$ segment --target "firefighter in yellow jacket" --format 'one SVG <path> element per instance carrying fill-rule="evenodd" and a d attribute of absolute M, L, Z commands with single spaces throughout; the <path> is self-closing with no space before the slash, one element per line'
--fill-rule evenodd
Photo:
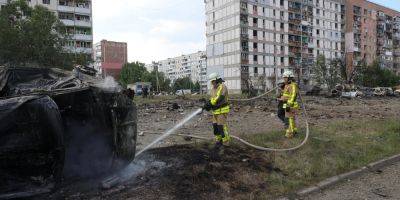
<path fill-rule="evenodd" d="M 283 95 L 282 95 L 280 100 L 284 102 L 283 107 L 286 110 L 285 115 L 289 122 L 289 126 L 287 128 L 285 137 L 289 138 L 293 138 L 296 134 L 298 130 L 296 127 L 295 120 L 296 115 L 299 108 L 299 105 L 297 101 L 297 98 L 299 90 L 297 83 L 295 82 L 294 75 L 292 71 L 285 71 L 283 75 L 285 86 L 283 91 Z"/>
<path fill-rule="evenodd" d="M 227 119 L 230 109 L 228 94 L 228 90 L 223 80 L 218 73 L 210 74 L 209 79 L 211 82 L 211 96 L 209 100 L 205 104 L 204 109 L 212 112 L 213 116 L 212 117 L 213 129 L 217 145 L 221 145 L 230 141 L 230 136 L 228 132 Z"/>

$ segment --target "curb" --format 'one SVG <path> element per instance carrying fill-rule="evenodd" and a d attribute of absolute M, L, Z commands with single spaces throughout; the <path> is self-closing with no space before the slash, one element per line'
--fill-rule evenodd
<path fill-rule="evenodd" d="M 303 197 L 322 190 L 348 179 L 353 179 L 365 173 L 375 171 L 379 169 L 400 161 L 400 154 L 394 156 L 375 162 L 371 163 L 359 169 L 346 173 L 334 176 L 330 178 L 324 180 L 315 185 L 301 190 L 295 193 L 295 195 L 299 197 Z M 286 199 L 288 198 L 284 198 L 282 199 Z"/>

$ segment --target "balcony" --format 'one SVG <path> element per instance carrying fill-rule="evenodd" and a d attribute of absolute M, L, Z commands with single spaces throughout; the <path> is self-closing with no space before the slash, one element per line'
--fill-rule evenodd
<path fill-rule="evenodd" d="M 249 64 L 249 60 L 247 59 L 242 59 L 241 62 L 241 64 L 247 64 L 245 65 Z"/>
<path fill-rule="evenodd" d="M 72 26 L 87 27 L 92 27 L 91 21 L 83 21 L 75 20 L 75 21 L 67 19 L 61 19 L 61 21 L 64 25 L 68 27 L 68 26 Z"/>
<path fill-rule="evenodd" d="M 249 39 L 249 35 L 247 34 L 243 34 L 242 32 L 241 37 L 241 39 L 244 40 L 248 40 Z"/>
<path fill-rule="evenodd" d="M 71 37 L 75 40 L 87 41 L 91 41 L 93 40 L 93 36 L 92 35 L 76 34 Z"/>
<path fill-rule="evenodd" d="M 88 8 L 77 7 L 69 6 L 63 6 L 59 5 L 57 8 L 58 11 L 72 13 L 89 14 L 91 14 L 91 10 L 88 6 Z"/>
<path fill-rule="evenodd" d="M 76 7 L 75 9 L 75 13 L 86 14 L 91 14 L 91 9 L 90 8 Z"/>
<path fill-rule="evenodd" d="M 248 14 L 248 9 L 246 8 L 241 7 L 241 14 Z"/>
<path fill-rule="evenodd" d="M 75 22 L 75 26 L 84 27 L 92 27 L 91 21 L 80 21 L 76 20 Z"/>
<path fill-rule="evenodd" d="M 93 53 L 93 49 L 91 48 L 75 47 L 71 47 L 67 46 L 69 47 L 64 47 L 64 50 L 75 53 L 75 52 L 78 53 L 91 54 Z"/>

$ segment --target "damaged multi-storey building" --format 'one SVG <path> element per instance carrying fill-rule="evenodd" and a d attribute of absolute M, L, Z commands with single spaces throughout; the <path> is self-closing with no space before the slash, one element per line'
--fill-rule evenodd
<path fill-rule="evenodd" d="M 207 21 L 206 25 L 207 41 L 208 73 L 217 72 L 223 74 L 229 88 L 236 94 L 251 89 L 264 90 L 275 86 L 276 80 L 280 78 L 285 69 L 291 69 L 296 72 L 302 84 L 310 83 L 311 73 L 310 69 L 319 55 L 324 55 L 328 60 L 337 59 L 346 60 L 347 68 L 351 71 L 352 67 L 364 60 L 369 64 L 378 59 L 382 66 L 393 70 L 397 69 L 396 47 L 399 45 L 395 36 L 399 36 L 397 26 L 399 13 L 395 11 L 364 0 L 351 1 L 343 0 L 205 0 Z M 371 35 L 367 41 L 367 35 Z"/>
<path fill-rule="evenodd" d="M 374 3 L 363 0 L 352 0 L 350 1 L 346 1 L 346 34 L 345 38 L 346 42 L 346 62 L 349 72 L 353 71 L 354 67 L 360 65 L 364 62 L 368 64 L 378 61 L 381 67 L 389 69 L 400 75 L 400 12 L 379 5 Z"/>

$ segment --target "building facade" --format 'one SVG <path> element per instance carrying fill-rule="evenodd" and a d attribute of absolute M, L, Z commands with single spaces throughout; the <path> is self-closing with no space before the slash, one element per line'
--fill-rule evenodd
<path fill-rule="evenodd" d="M 188 77 L 194 82 L 199 82 L 201 86 L 202 91 L 205 91 L 207 87 L 207 57 L 205 51 L 200 51 L 195 53 L 181 56 L 173 58 L 170 58 L 156 62 L 147 66 L 151 69 L 157 68 L 159 72 L 163 72 L 166 76 L 169 79 L 173 82 L 178 79 Z"/>
<path fill-rule="evenodd" d="M 93 43 L 92 14 L 92 0 L 84 0 L 80 1 L 76 0 L 30 0 L 26 2 L 28 2 L 30 6 L 35 7 L 33 6 L 39 5 L 43 6 L 54 12 L 56 14 L 66 27 L 66 31 L 70 34 L 70 38 L 65 46 L 66 50 L 67 50 L 73 53 L 80 53 L 87 54 L 90 58 L 94 52 L 92 47 Z M 0 0 L 0 7 L 6 4 L 11 0 Z"/>
<path fill-rule="evenodd" d="M 346 62 L 348 69 L 348 73 L 352 73 L 354 71 L 354 67 L 360 65 L 364 62 L 370 64 L 377 60 L 381 67 L 384 68 L 390 69 L 400 74 L 400 12 L 363 0 L 352 0 L 350 1 L 346 1 L 346 37 Z"/>
<path fill-rule="evenodd" d="M 308 83 L 310 72 L 310 67 L 318 55 L 324 55 L 328 58 L 334 58 L 343 56 L 343 8 L 341 0 L 241 0 L 206 0 L 206 9 L 207 23 L 206 21 L 208 67 L 209 73 L 216 71 L 222 71 L 228 86 L 235 94 L 253 88 L 264 90 L 274 87 L 276 80 L 281 76 L 285 69 L 291 69 L 297 72 L 304 82 Z"/>
<path fill-rule="evenodd" d="M 353 72 L 354 67 L 362 63 L 371 64 L 374 60 L 378 61 L 381 67 L 400 73 L 400 14 L 396 11 L 365 0 L 206 0 L 206 25 L 208 68 L 208 73 L 219 72 L 224 75 L 228 86 L 236 94 L 252 88 L 263 90 L 274 87 L 276 81 L 282 74 L 285 69 L 290 69 L 296 72 L 301 83 L 307 84 L 310 80 L 311 72 L 310 68 L 316 60 L 319 55 L 324 55 L 328 60 L 335 59 L 341 59 L 345 61 L 349 75 Z"/>
<path fill-rule="evenodd" d="M 127 43 L 123 42 L 117 42 L 111 41 L 103 40 L 96 44 L 94 51 L 95 68 L 99 73 L 102 77 L 111 76 L 115 78 L 115 79 L 119 79 L 120 75 L 123 65 L 127 63 L 128 56 L 127 47 Z"/>

